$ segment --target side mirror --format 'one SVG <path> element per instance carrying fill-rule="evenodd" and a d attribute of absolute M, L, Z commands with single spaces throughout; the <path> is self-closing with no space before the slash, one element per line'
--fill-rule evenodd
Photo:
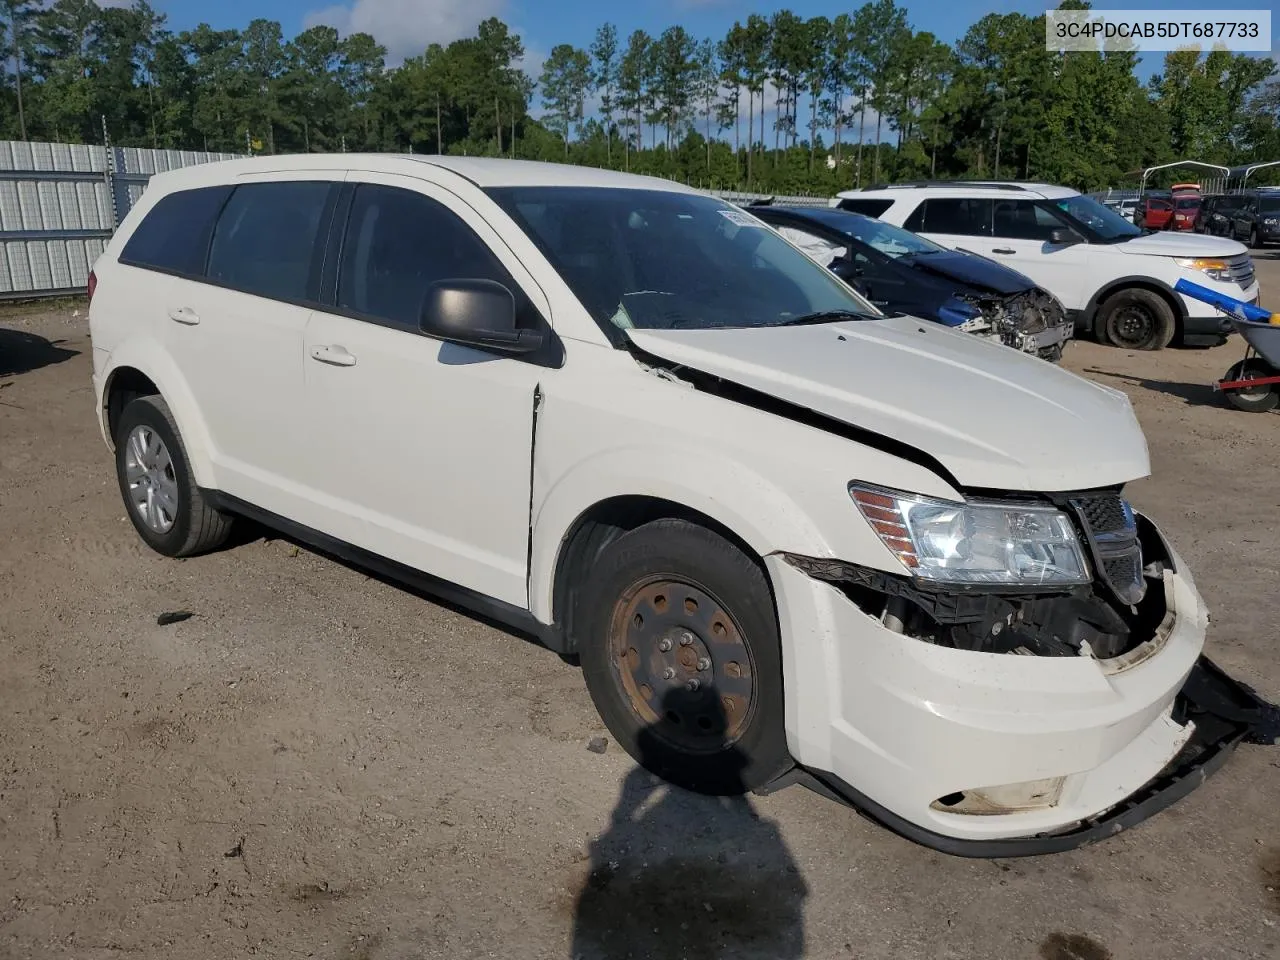
<path fill-rule="evenodd" d="M 1072 230 L 1065 228 L 1056 228 L 1050 231 L 1048 241 L 1050 245 L 1072 245 L 1081 242 L 1081 238 Z"/>
<path fill-rule="evenodd" d="M 502 284 L 487 279 L 452 279 L 433 283 L 424 297 L 418 326 L 426 334 L 443 340 L 502 353 L 520 354 L 532 352 L 541 346 L 544 338 L 540 331 L 517 328 L 515 300 L 510 290 Z"/>
<path fill-rule="evenodd" d="M 829 266 L 830 271 L 838 277 L 848 283 L 853 283 L 856 277 L 860 275 L 861 271 L 857 265 L 851 258 L 845 257 L 841 257 L 832 262 Z"/>

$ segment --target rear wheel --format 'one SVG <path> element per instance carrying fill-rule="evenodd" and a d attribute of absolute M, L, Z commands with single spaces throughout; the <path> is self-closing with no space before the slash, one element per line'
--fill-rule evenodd
<path fill-rule="evenodd" d="M 1275 384 L 1266 384 L 1255 387 L 1223 390 L 1228 403 L 1237 409 L 1247 412 L 1266 412 L 1280 407 L 1280 397 Z M 1276 376 L 1277 371 L 1259 358 L 1251 357 L 1232 366 L 1224 377 L 1226 381 L 1248 380 Z"/>
<path fill-rule="evenodd" d="M 616 740 L 645 768 L 680 786 L 707 794 L 738 794 L 764 785 L 791 765 L 785 741 L 780 638 L 770 587 L 761 567 L 728 540 L 705 528 L 683 520 L 665 519 L 648 523 L 613 540 L 591 562 L 575 622 L 581 630 L 578 643 L 586 684 L 599 713 Z"/>
<path fill-rule="evenodd" d="M 1099 308 L 1096 323 L 1096 332 L 1100 341 L 1121 348 L 1139 350 L 1160 350 L 1169 345 L 1175 333 L 1176 325 L 1173 309 L 1159 294 L 1149 290 L 1134 288 L 1120 291 L 1107 298 Z"/>
<path fill-rule="evenodd" d="M 211 506 L 195 483 L 187 455 L 168 405 L 159 396 L 143 396 L 131 400 L 122 410 L 118 420 L 115 439 L 118 482 L 130 520 L 141 538 L 154 550 L 166 556 L 185 557 L 215 549 L 227 540 L 233 519 Z"/>

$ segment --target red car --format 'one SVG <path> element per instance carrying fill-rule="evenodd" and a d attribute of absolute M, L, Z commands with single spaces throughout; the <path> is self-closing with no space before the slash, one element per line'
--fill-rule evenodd
<path fill-rule="evenodd" d="M 1139 198 L 1134 214 L 1134 222 L 1137 227 L 1152 230 L 1162 230 L 1167 228 L 1173 216 L 1173 202 L 1171 197 L 1147 194 Z"/>
<path fill-rule="evenodd" d="M 1193 230 L 1201 204 L 1203 198 L 1198 194 L 1175 194 L 1173 198 L 1173 221 L 1168 227 L 1175 230 L 1188 231 Z"/>

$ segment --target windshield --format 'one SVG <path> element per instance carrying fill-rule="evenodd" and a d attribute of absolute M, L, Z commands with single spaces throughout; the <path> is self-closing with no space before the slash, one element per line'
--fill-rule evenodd
<path fill-rule="evenodd" d="M 1275 197 L 1260 197 L 1258 203 L 1259 211 L 1266 213 L 1273 213 L 1280 212 L 1280 196 Z"/>
<path fill-rule="evenodd" d="M 852 313 L 874 319 L 883 316 L 833 275 L 749 213 L 708 196 L 657 190 L 581 187 L 503 187 L 486 191 L 524 230 L 601 327 L 615 340 L 623 329 L 697 329 L 776 326 L 819 315 Z"/>
<path fill-rule="evenodd" d="M 843 219 L 841 231 L 884 254 L 896 258 L 909 255 L 923 255 L 947 252 L 945 248 L 916 234 L 881 221 L 859 216 L 851 216 Z"/>
<path fill-rule="evenodd" d="M 1103 242 L 1124 240 L 1139 236 L 1142 232 L 1130 221 L 1091 198 L 1081 195 L 1076 195 L 1071 197 L 1055 199 L 1048 202 L 1072 219 L 1088 228 Z"/>
<path fill-rule="evenodd" d="M 1179 210 L 1191 210 L 1198 209 L 1201 202 L 1199 198 L 1177 198 L 1174 203 L 1175 208 Z"/>

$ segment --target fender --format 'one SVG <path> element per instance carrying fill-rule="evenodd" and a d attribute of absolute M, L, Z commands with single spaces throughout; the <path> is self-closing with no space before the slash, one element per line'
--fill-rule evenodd
<path fill-rule="evenodd" d="M 741 462 L 691 447 L 680 448 L 646 444 L 613 449 L 578 463 L 555 480 L 542 498 L 532 522 L 530 566 L 530 611 L 542 623 L 552 623 L 554 579 L 565 539 L 579 519 L 596 504 L 621 496 L 646 496 L 670 501 L 705 514 L 740 537 L 759 557 L 783 548 L 818 556 L 834 556 L 831 546 L 812 518 L 774 484 Z M 732 477 L 732 483 L 708 484 L 708 477 Z M 661 476 L 653 472 L 654 463 L 662 464 Z"/>
<path fill-rule="evenodd" d="M 107 362 L 99 414 L 106 434 L 106 402 L 116 370 L 131 366 L 151 379 L 168 405 L 176 422 L 197 485 L 207 489 L 216 489 L 213 471 L 216 449 L 187 382 L 172 357 L 160 346 L 148 337 L 124 341 L 112 350 Z"/>

